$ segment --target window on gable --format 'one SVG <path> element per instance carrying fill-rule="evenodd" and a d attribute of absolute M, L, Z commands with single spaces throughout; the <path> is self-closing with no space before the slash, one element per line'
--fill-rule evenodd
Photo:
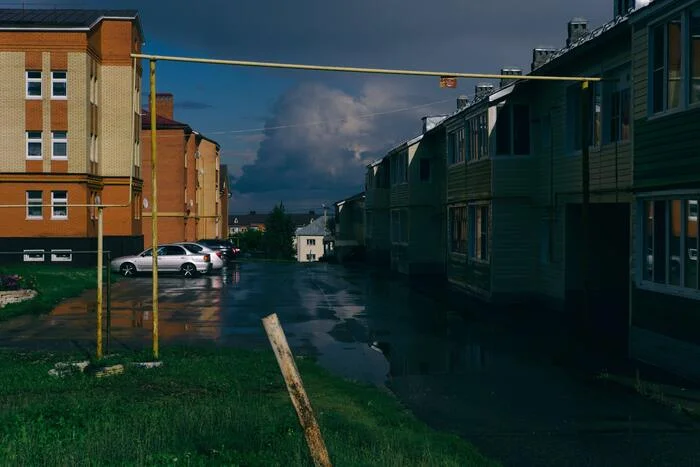
<path fill-rule="evenodd" d="M 502 104 L 497 111 L 496 130 L 496 154 L 501 155 L 526 155 L 530 153 L 530 129 L 529 106 L 522 104 Z"/>

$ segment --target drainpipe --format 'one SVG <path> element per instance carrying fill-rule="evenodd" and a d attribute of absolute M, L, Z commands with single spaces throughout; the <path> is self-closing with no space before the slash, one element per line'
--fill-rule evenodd
<path fill-rule="evenodd" d="M 581 137 L 582 147 L 581 169 L 582 185 L 582 216 L 583 254 L 581 266 L 582 270 L 583 286 L 583 317 L 586 328 L 590 325 L 590 290 L 589 257 L 591 245 L 590 230 L 590 202 L 589 137 L 591 129 L 590 114 L 591 95 L 589 81 L 584 81 L 581 86 L 581 129 L 582 133 Z"/>

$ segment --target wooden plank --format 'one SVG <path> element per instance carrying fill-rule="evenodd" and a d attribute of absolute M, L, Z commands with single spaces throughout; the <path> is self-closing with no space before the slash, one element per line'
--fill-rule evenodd
<path fill-rule="evenodd" d="M 274 352 L 284 379 L 291 399 L 298 416 L 301 425 L 315 466 L 332 466 L 330 459 L 317 422 L 286 338 L 276 314 L 272 314 L 262 319 L 266 333 Z"/>

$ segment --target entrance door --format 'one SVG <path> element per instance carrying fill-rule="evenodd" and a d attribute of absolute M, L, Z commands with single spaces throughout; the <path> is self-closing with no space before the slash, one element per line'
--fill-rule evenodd
<path fill-rule="evenodd" d="M 586 324 L 589 336 L 600 350 L 615 356 L 626 356 L 629 330 L 629 291 L 630 269 L 629 261 L 630 241 L 630 208 L 628 203 L 597 203 L 590 205 L 590 229 L 591 243 L 587 251 L 583 240 L 580 204 L 567 206 L 566 270 L 567 300 L 573 311 L 578 313 Z M 583 254 L 587 257 L 589 268 L 590 305 L 588 315 L 583 309 Z"/>

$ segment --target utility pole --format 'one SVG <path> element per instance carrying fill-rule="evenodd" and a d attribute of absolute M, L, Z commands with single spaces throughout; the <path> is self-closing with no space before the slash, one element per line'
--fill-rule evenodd
<path fill-rule="evenodd" d="M 582 151 L 581 168 L 582 190 L 582 213 L 581 213 L 583 244 L 583 251 L 581 265 L 582 271 L 583 305 L 583 325 L 588 332 L 591 318 L 590 299 L 590 266 L 589 255 L 591 254 L 590 221 L 590 169 L 589 150 L 591 130 L 591 121 L 590 117 L 591 103 L 591 91 L 589 81 L 584 81 L 581 85 L 581 135 Z"/>

